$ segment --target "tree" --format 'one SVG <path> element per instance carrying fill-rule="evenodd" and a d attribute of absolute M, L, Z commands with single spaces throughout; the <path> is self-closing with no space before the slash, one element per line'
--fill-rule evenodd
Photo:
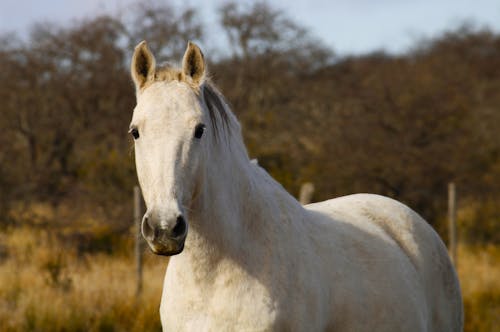
<path fill-rule="evenodd" d="M 133 49 L 141 40 L 147 40 L 149 47 L 154 50 L 159 59 L 180 59 L 184 53 L 187 40 L 195 40 L 202 41 L 204 36 L 203 33 L 203 27 L 198 19 L 197 14 L 194 8 L 188 7 L 182 10 L 178 10 L 160 1 L 150 0 L 143 2 L 138 2 L 133 5 L 133 15 L 129 18 L 128 31 L 130 43 L 128 48 Z"/>

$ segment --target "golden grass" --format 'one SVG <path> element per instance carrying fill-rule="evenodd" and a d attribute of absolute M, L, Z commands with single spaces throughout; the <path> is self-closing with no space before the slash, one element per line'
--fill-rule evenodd
<path fill-rule="evenodd" d="M 8 257 L 0 262 L 0 324 L 2 331 L 160 331 L 160 325 L 158 311 L 163 278 L 167 262 L 165 259 L 149 257 L 145 263 L 143 293 L 139 300 L 135 295 L 135 266 L 132 258 L 121 255 L 112 256 L 99 254 L 78 258 L 72 251 L 60 246 L 58 242 L 50 239 L 49 233 L 45 231 L 34 231 L 23 228 L 15 230 L 3 236 L 1 243 L 5 243 L 7 247 Z"/>
<path fill-rule="evenodd" d="M 496 246 L 470 247 L 459 246 L 457 268 L 461 284 L 465 313 L 465 326 L 464 331 L 471 332 L 500 332 L 500 247 Z"/>
<path fill-rule="evenodd" d="M 0 331 L 157 331 L 161 330 L 158 311 L 164 274 L 167 263 L 167 259 L 146 253 L 145 260 L 143 293 L 139 300 L 135 295 L 135 267 L 132 255 L 132 242 L 129 247 L 129 254 L 89 254 L 79 257 L 72 248 L 62 244 L 50 231 L 29 229 L 25 227 L 11 230 L 0 234 Z M 466 317 L 465 324 L 465 331 L 484 332 L 500 331 L 500 247 L 474 247 L 459 246 L 458 272 L 461 282 Z"/>

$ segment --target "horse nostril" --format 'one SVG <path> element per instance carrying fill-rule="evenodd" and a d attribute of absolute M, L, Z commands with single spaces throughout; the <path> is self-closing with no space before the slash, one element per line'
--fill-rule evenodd
<path fill-rule="evenodd" d="M 148 217 L 146 216 L 144 216 L 141 227 L 142 229 L 142 233 L 145 238 L 153 238 L 153 240 L 156 236 L 156 233 L 149 223 Z"/>
<path fill-rule="evenodd" d="M 181 215 L 177 217 L 175 226 L 172 230 L 172 237 L 178 237 L 184 235 L 184 234 L 186 230 L 186 223 L 183 217 Z"/>

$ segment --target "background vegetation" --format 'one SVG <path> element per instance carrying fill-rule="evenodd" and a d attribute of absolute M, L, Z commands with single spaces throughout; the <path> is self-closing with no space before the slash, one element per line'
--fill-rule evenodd
<path fill-rule="evenodd" d="M 158 330 L 157 308 L 166 260 L 149 257 L 144 300 L 134 298 L 131 229 L 132 190 L 136 177 L 127 130 L 135 100 L 128 68 L 133 47 L 145 38 L 160 60 L 179 61 L 188 39 L 198 41 L 205 51 L 214 82 L 219 86 L 242 123 L 249 153 L 294 195 L 305 180 L 316 184 L 315 201 L 356 192 L 373 192 L 393 197 L 410 205 L 430 222 L 446 240 L 446 190 L 448 181 L 457 183 L 459 198 L 460 275 L 464 292 L 468 331 L 493 331 L 500 326 L 500 253 L 498 249 L 500 242 L 500 136 L 500 36 L 490 31 L 467 26 L 445 33 L 437 39 L 422 41 L 406 54 L 390 55 L 380 52 L 354 57 L 340 57 L 280 11 L 260 2 L 249 6 L 228 3 L 219 9 L 219 25 L 232 43 L 229 52 L 218 52 L 210 47 L 210 40 L 195 8 L 178 9 L 158 2 L 149 2 L 124 16 L 102 15 L 66 26 L 46 23 L 35 25 L 27 40 L 13 35 L 0 35 L 0 211 L 0 325 L 12 330 Z"/>

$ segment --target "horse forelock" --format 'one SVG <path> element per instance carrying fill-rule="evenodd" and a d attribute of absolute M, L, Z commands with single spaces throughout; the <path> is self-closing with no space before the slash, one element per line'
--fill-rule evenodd
<path fill-rule="evenodd" d="M 165 64 L 156 69 L 154 77 L 154 81 L 186 81 L 183 74 L 181 70 L 172 66 L 169 64 Z"/>
<path fill-rule="evenodd" d="M 199 87 L 193 85 L 185 76 L 179 68 L 174 67 L 169 64 L 164 64 L 156 69 L 154 79 L 146 84 L 143 88 L 143 90 L 155 82 L 168 82 L 175 81 L 187 83 L 205 104 L 208 111 L 208 115 L 214 132 L 215 138 L 219 139 L 221 133 L 225 132 L 229 133 L 231 129 L 231 119 L 224 98 L 211 82 L 207 80 Z M 230 135 L 222 135 L 226 137 Z"/>

